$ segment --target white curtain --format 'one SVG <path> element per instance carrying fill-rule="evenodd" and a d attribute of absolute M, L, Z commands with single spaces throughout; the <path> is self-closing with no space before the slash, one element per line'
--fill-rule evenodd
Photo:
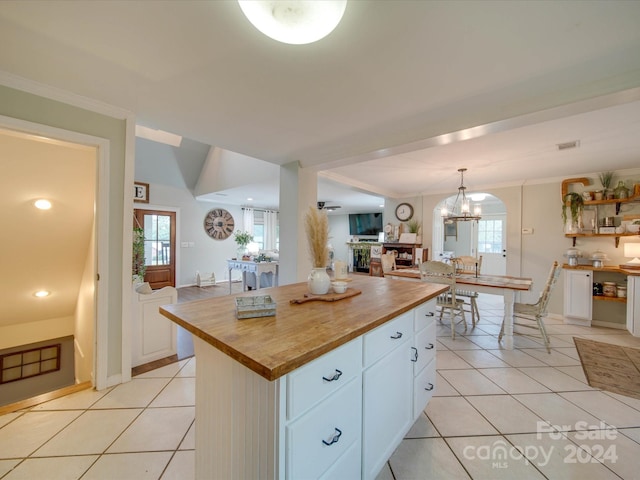
<path fill-rule="evenodd" d="M 253 235 L 254 231 L 254 209 L 245 207 L 243 210 L 243 218 L 242 231 L 248 232 L 249 234 Z"/>
<path fill-rule="evenodd" d="M 265 240 L 264 238 L 265 246 L 265 250 L 275 250 L 277 245 L 277 212 L 273 211 L 264 211 L 264 226 Z"/>

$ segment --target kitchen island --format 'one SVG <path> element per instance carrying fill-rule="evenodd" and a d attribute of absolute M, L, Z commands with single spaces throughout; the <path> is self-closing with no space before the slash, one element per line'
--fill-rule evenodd
<path fill-rule="evenodd" d="M 306 283 L 263 289 L 260 295 L 270 295 L 277 305 L 275 316 L 237 320 L 235 314 L 235 295 L 161 307 L 161 313 L 193 334 L 197 362 L 196 379 L 196 478 L 374 478 L 423 409 L 433 393 L 435 382 L 435 302 L 431 300 L 448 287 L 436 284 L 400 282 L 382 278 L 354 276 L 348 288 L 361 294 L 333 302 L 315 301 L 291 305 L 290 300 L 302 299 L 308 290 Z"/>

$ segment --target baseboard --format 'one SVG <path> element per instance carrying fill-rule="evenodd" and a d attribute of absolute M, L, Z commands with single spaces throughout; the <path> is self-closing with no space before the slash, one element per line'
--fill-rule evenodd
<path fill-rule="evenodd" d="M 118 374 L 107 377 L 107 383 L 106 381 L 107 388 L 110 387 L 123 383 L 122 374 Z"/>
<path fill-rule="evenodd" d="M 610 322 L 596 321 L 592 321 L 590 326 L 597 326 L 607 328 L 617 329 L 622 330 L 626 330 L 626 324 L 614 323 Z"/>
<path fill-rule="evenodd" d="M 563 319 L 563 323 L 566 324 L 589 327 L 592 325 L 592 322 L 588 320 L 577 319 L 568 317 L 564 317 Z"/>

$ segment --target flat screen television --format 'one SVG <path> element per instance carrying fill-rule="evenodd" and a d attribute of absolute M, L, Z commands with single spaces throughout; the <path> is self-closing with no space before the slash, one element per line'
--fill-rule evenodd
<path fill-rule="evenodd" d="M 359 236 L 368 235 L 378 235 L 383 229 L 383 215 L 380 211 L 380 213 L 349 214 L 349 221 L 350 235 L 355 235 Z"/>

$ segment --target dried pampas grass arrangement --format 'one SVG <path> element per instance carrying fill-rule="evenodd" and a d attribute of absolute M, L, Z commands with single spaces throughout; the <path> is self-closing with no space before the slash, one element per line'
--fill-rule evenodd
<path fill-rule="evenodd" d="M 316 207 L 310 207 L 305 217 L 305 228 L 311 260 L 314 268 L 319 268 L 326 267 L 329 259 L 329 249 L 328 245 L 329 235 L 328 219 L 326 211 L 317 209 Z"/>

